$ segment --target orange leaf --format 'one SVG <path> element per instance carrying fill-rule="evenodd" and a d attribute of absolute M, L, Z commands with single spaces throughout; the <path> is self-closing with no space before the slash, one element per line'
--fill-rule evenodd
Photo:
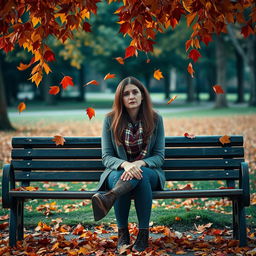
<path fill-rule="evenodd" d="M 61 82 L 59 83 L 62 85 L 63 89 L 66 89 L 70 84 L 70 86 L 74 86 L 74 84 L 72 78 L 69 76 L 64 76 Z"/>
<path fill-rule="evenodd" d="M 201 55 L 198 50 L 194 49 L 192 49 L 189 54 L 189 58 L 193 59 L 195 63 L 197 61 L 200 56 L 201 58 Z"/>
<path fill-rule="evenodd" d="M 215 85 L 214 87 L 213 85 L 213 90 L 214 90 L 216 94 L 224 94 L 224 90 L 222 89 L 221 85 Z"/>
<path fill-rule="evenodd" d="M 190 134 L 186 132 L 185 134 L 184 132 L 184 136 L 191 139 L 195 138 L 195 135 L 191 134 Z"/>
<path fill-rule="evenodd" d="M 99 85 L 99 84 L 96 80 L 92 80 L 88 82 L 83 86 L 91 85 L 89 84 Z"/>
<path fill-rule="evenodd" d="M 87 108 L 86 111 L 89 118 L 90 120 L 94 115 L 95 117 L 95 110 L 92 108 Z"/>
<path fill-rule="evenodd" d="M 192 78 L 194 77 L 193 74 L 195 72 L 191 63 L 190 62 L 187 68 L 188 73 L 190 74 Z"/>
<path fill-rule="evenodd" d="M 51 86 L 49 92 L 49 94 L 55 95 L 59 93 L 60 91 L 60 90 L 59 86 Z"/>
<path fill-rule="evenodd" d="M 75 235 L 81 235 L 83 233 L 84 229 L 84 227 L 80 224 L 78 224 L 74 230 L 73 233 Z"/>
<path fill-rule="evenodd" d="M 35 57 L 33 57 L 30 62 L 29 64 L 25 64 L 21 63 L 20 64 L 17 68 L 18 70 L 22 71 L 30 67 L 35 61 Z"/>
<path fill-rule="evenodd" d="M 108 73 L 104 78 L 104 80 L 111 79 L 111 78 L 115 78 L 115 74 L 112 74 Z"/>
<path fill-rule="evenodd" d="M 190 184 L 187 184 L 186 186 L 181 189 L 182 190 L 192 190 L 192 188 Z"/>
<path fill-rule="evenodd" d="M 231 141 L 230 140 L 230 136 L 226 135 L 225 135 L 221 137 L 220 136 L 219 140 L 223 145 L 226 144 L 230 143 Z"/>
<path fill-rule="evenodd" d="M 166 103 L 169 104 L 174 101 L 177 97 L 177 95 L 174 96 Z"/>
<path fill-rule="evenodd" d="M 136 51 L 136 48 L 134 46 L 130 46 L 126 48 L 125 55 L 125 59 L 130 57 L 134 55 L 135 55 Z"/>
<path fill-rule="evenodd" d="M 187 26 L 189 27 L 194 20 L 197 14 L 197 12 L 195 12 L 190 14 L 189 14 L 186 16 L 187 20 Z"/>
<path fill-rule="evenodd" d="M 176 215 L 175 220 L 177 221 L 181 221 L 181 217 L 177 217 Z"/>
<path fill-rule="evenodd" d="M 53 140 L 52 138 L 53 143 L 54 141 L 56 145 L 64 145 L 65 140 L 64 137 L 63 137 L 60 135 L 56 135 L 55 135 Z"/>
<path fill-rule="evenodd" d="M 156 70 L 154 71 L 154 75 L 153 75 L 155 79 L 160 80 L 162 78 L 164 78 L 161 71 L 160 70 L 159 68 L 158 70 Z"/>
<path fill-rule="evenodd" d="M 122 57 L 119 57 L 115 58 L 120 64 L 124 64 L 124 59 Z"/>
<path fill-rule="evenodd" d="M 26 109 L 26 104 L 23 102 L 21 102 L 18 106 L 19 113 L 20 113 Z"/>

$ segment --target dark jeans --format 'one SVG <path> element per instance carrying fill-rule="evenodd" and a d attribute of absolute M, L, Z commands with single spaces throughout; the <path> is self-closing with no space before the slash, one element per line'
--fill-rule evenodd
<path fill-rule="evenodd" d="M 131 202 L 131 195 L 134 195 L 134 199 L 136 211 L 138 219 L 139 228 L 148 228 L 150 219 L 152 204 L 152 191 L 157 189 L 159 185 L 159 181 L 158 174 L 153 170 L 149 168 L 145 167 L 140 167 L 143 171 L 142 173 L 143 179 L 139 180 L 135 178 L 129 181 L 132 185 L 133 189 L 128 193 L 123 195 L 116 200 L 114 204 L 114 208 L 118 226 L 119 228 L 128 227 L 128 219 Z M 109 189 L 113 188 L 123 173 L 124 169 L 120 170 L 112 171 L 109 175 L 107 179 L 107 184 Z"/>

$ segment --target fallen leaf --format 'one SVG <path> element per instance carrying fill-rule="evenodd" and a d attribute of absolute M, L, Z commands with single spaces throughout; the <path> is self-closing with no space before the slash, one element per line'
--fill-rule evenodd
<path fill-rule="evenodd" d="M 86 109 L 87 114 L 90 120 L 94 115 L 95 117 L 95 110 L 94 109 L 89 107 L 89 108 Z"/>
<path fill-rule="evenodd" d="M 99 85 L 99 84 L 96 80 L 92 80 L 88 82 L 84 85 L 82 86 L 86 86 L 91 84 L 95 85 Z"/>
<path fill-rule="evenodd" d="M 174 101 L 177 97 L 177 95 L 174 96 L 166 103 L 169 104 Z"/>
<path fill-rule="evenodd" d="M 60 91 L 60 90 L 59 86 L 51 86 L 49 92 L 49 94 L 55 95 L 59 93 Z"/>
<path fill-rule="evenodd" d="M 70 84 L 70 86 L 74 86 L 73 79 L 69 76 L 64 76 L 61 82 L 59 83 L 62 85 L 63 89 L 66 89 Z"/>
<path fill-rule="evenodd" d="M 7 214 L 8 215 L 0 216 L 0 220 L 5 220 L 9 219 L 9 215 Z"/>
<path fill-rule="evenodd" d="M 192 190 L 192 188 L 190 184 L 187 184 L 186 186 L 181 189 L 182 190 Z"/>
<path fill-rule="evenodd" d="M 115 74 L 112 74 L 108 73 L 104 78 L 104 80 L 111 79 L 111 78 L 115 78 Z"/>
<path fill-rule="evenodd" d="M 159 70 L 161 69 L 158 69 L 154 71 L 154 75 L 153 75 L 155 79 L 159 80 L 163 78 L 164 78 L 161 71 Z"/>
<path fill-rule="evenodd" d="M 18 106 L 19 113 L 20 113 L 26 109 L 26 104 L 23 102 L 21 102 Z"/>
<path fill-rule="evenodd" d="M 184 136 L 191 139 L 195 138 L 195 135 L 194 134 L 190 134 L 186 132 L 185 134 L 184 132 Z"/>
<path fill-rule="evenodd" d="M 225 135 L 221 137 L 220 136 L 219 140 L 223 145 L 226 144 L 231 143 L 230 138 L 230 136 L 226 135 Z"/>
<path fill-rule="evenodd" d="M 181 221 L 181 217 L 176 216 L 175 219 L 177 221 Z"/>
<path fill-rule="evenodd" d="M 213 89 L 216 94 L 224 94 L 224 91 L 220 85 L 216 85 L 212 87 L 214 88 Z"/>
<path fill-rule="evenodd" d="M 213 223 L 207 223 L 209 224 L 202 225 L 198 225 L 198 227 L 195 223 L 194 225 L 197 231 L 197 233 L 203 233 L 206 229 L 211 227 Z"/>
<path fill-rule="evenodd" d="M 55 135 L 53 140 L 52 138 L 53 143 L 54 141 L 56 145 L 64 145 L 65 140 L 64 137 L 63 137 L 60 135 L 56 135 Z"/>

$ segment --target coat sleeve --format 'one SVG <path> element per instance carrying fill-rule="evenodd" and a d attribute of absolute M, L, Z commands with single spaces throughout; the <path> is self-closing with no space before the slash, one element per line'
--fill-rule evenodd
<path fill-rule="evenodd" d="M 165 153 L 165 138 L 164 131 L 163 120 L 161 116 L 159 116 L 158 124 L 157 125 L 156 138 L 155 143 L 152 150 L 152 156 L 142 159 L 148 166 L 150 168 L 159 168 L 163 165 L 164 161 Z"/>
<path fill-rule="evenodd" d="M 116 157 L 116 154 L 114 150 L 113 143 L 111 136 L 110 126 L 110 118 L 108 117 L 107 116 L 104 120 L 102 132 L 102 159 L 103 165 L 107 168 L 114 169 L 118 169 L 118 167 L 126 160 L 121 159 Z"/>

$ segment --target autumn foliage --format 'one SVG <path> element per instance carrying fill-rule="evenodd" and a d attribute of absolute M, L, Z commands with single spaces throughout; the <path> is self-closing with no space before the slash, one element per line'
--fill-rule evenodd
<path fill-rule="evenodd" d="M 241 24 L 241 33 L 245 38 L 256 32 L 255 22 L 256 20 L 256 9 L 254 0 L 223 1 L 201 0 L 165 1 L 159 0 L 129 0 L 123 1 L 113 0 L 109 0 L 109 5 L 112 2 L 120 2 L 120 7 L 114 12 L 119 18 L 120 29 L 119 32 L 124 35 L 128 35 L 131 39 L 130 44 L 126 49 L 124 58 L 118 57 L 117 61 L 121 64 L 123 64 L 124 59 L 137 55 L 139 51 L 152 52 L 157 33 L 163 33 L 166 29 L 170 28 L 174 29 L 183 17 L 186 19 L 188 26 L 192 27 L 192 33 L 186 44 L 189 59 L 190 57 L 195 63 L 201 55 L 199 51 L 202 43 L 208 45 L 212 38 L 213 34 L 227 33 L 227 23 L 237 23 Z M 38 86 L 43 76 L 44 71 L 47 75 L 51 70 L 49 63 L 55 60 L 55 55 L 48 45 L 46 39 L 52 36 L 63 42 L 72 37 L 74 30 L 83 30 L 87 32 L 91 32 L 90 20 L 91 14 L 97 14 L 97 4 L 100 0 L 85 0 L 70 1 L 66 0 L 46 1 L 20 0 L 12 0 L 3 2 L 0 11 L 0 48 L 7 53 L 13 50 L 16 44 L 32 53 L 33 56 L 29 64 L 25 64 L 21 63 L 18 69 L 23 70 L 32 67 L 30 80 Z M 189 72 L 193 74 L 192 63 L 189 68 Z"/>

